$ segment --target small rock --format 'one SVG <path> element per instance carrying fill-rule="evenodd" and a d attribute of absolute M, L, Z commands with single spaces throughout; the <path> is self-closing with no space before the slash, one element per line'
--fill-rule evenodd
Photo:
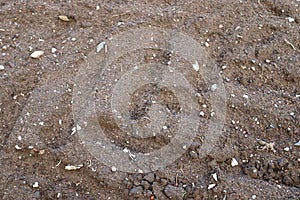
<path fill-rule="evenodd" d="M 102 42 L 98 44 L 96 48 L 96 51 L 97 53 L 101 51 L 104 47 L 105 46 L 105 42 Z"/>
<path fill-rule="evenodd" d="M 245 94 L 243 94 L 243 97 L 247 99 L 249 98 L 249 96 Z"/>
<path fill-rule="evenodd" d="M 145 177 L 144 175 L 144 179 L 150 183 L 153 183 L 155 179 L 155 177 L 153 173 L 151 173 L 147 174 Z"/>
<path fill-rule="evenodd" d="M 150 185 L 148 181 L 144 181 L 144 179 L 141 183 L 141 185 L 145 190 L 149 189 Z"/>
<path fill-rule="evenodd" d="M 30 56 L 30 57 L 35 58 L 40 58 L 43 54 L 44 56 L 44 51 L 37 51 L 33 52 Z"/>
<path fill-rule="evenodd" d="M 0 71 L 5 69 L 4 65 L 0 65 Z"/>
<path fill-rule="evenodd" d="M 141 195 L 143 193 L 143 189 L 142 186 L 139 186 L 132 188 L 129 193 L 129 195 L 134 196 L 136 197 Z"/>
<path fill-rule="evenodd" d="M 283 167 L 287 165 L 289 162 L 286 158 L 282 158 L 278 160 L 278 165 L 279 167 Z"/>
<path fill-rule="evenodd" d="M 282 180 L 284 184 L 288 185 L 292 185 L 293 184 L 293 180 L 288 176 L 286 174 L 283 178 L 283 180 Z"/>
<path fill-rule="evenodd" d="M 204 117 L 205 113 L 202 111 L 200 111 L 199 116 Z"/>
<path fill-rule="evenodd" d="M 217 174 L 218 173 L 213 173 L 215 174 L 212 174 L 213 179 L 216 181 L 218 181 Z"/>
<path fill-rule="evenodd" d="M 168 198 L 173 199 L 182 199 L 183 191 L 184 190 L 180 187 L 176 187 L 171 185 L 167 185 L 164 190 L 164 192 Z"/>
<path fill-rule="evenodd" d="M 111 169 L 112 172 L 116 172 L 117 170 L 118 169 L 114 166 L 112 166 Z"/>
<path fill-rule="evenodd" d="M 244 169 L 244 173 L 253 178 L 257 178 L 258 174 L 258 170 L 254 167 L 247 167 Z"/>
<path fill-rule="evenodd" d="M 233 167 L 238 165 L 238 163 L 236 159 L 234 158 L 232 158 L 231 165 Z"/>
<path fill-rule="evenodd" d="M 208 189 L 212 189 L 217 185 L 215 184 L 209 184 L 208 187 Z"/>
<path fill-rule="evenodd" d="M 285 151 L 289 151 L 291 149 L 289 147 L 285 147 L 284 150 Z"/>
<path fill-rule="evenodd" d="M 300 139 L 298 142 L 293 145 L 297 146 L 300 146 Z"/>
<path fill-rule="evenodd" d="M 62 15 L 58 16 L 59 19 L 66 22 L 70 22 L 71 20 L 68 16 L 64 15 Z"/>
<path fill-rule="evenodd" d="M 34 192 L 34 195 L 33 196 L 38 199 L 42 196 L 41 195 L 39 191 Z"/>
<path fill-rule="evenodd" d="M 289 17 L 287 18 L 290 23 L 295 21 L 295 19 L 291 17 Z"/>
<path fill-rule="evenodd" d="M 38 188 L 39 187 L 39 183 L 37 182 L 35 182 L 32 187 L 34 188 Z"/>
<path fill-rule="evenodd" d="M 213 92 L 217 89 L 218 85 L 217 84 L 213 84 L 211 87 L 211 91 Z"/>
<path fill-rule="evenodd" d="M 200 67 L 199 69 L 199 65 L 197 61 L 196 59 L 196 61 L 193 65 L 193 69 L 196 71 L 199 71 Z"/>
<path fill-rule="evenodd" d="M 197 153 L 196 152 L 192 150 L 192 151 L 189 152 L 189 154 L 193 159 L 194 157 L 194 159 L 198 157 Z"/>

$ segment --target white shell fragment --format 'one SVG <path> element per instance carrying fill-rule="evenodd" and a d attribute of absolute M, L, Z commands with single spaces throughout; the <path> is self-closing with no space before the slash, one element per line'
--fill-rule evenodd
<path fill-rule="evenodd" d="M 293 145 L 297 146 L 300 146 L 300 139 L 298 142 Z"/>
<path fill-rule="evenodd" d="M 218 181 L 217 174 L 218 173 L 213 173 L 215 174 L 212 174 L 213 179 L 216 181 Z"/>
<path fill-rule="evenodd" d="M 114 166 L 112 166 L 111 170 L 112 172 L 116 172 L 117 170 L 118 169 Z"/>
<path fill-rule="evenodd" d="M 218 87 L 218 85 L 217 84 L 213 84 L 211 87 L 211 91 L 214 92 Z"/>
<path fill-rule="evenodd" d="M 291 17 L 289 17 L 287 18 L 290 23 L 293 22 L 295 22 L 295 19 Z"/>
<path fill-rule="evenodd" d="M 102 42 L 98 44 L 96 48 L 96 51 L 97 53 L 101 51 L 104 47 L 105 46 L 105 42 Z"/>
<path fill-rule="evenodd" d="M 15 149 L 17 150 L 21 150 L 22 149 L 19 145 L 15 145 Z"/>
<path fill-rule="evenodd" d="M 0 65 L 0 71 L 5 69 L 4 65 Z"/>
<path fill-rule="evenodd" d="M 193 65 L 193 69 L 196 71 L 199 71 L 200 67 L 199 69 L 199 65 L 197 61 L 196 59 L 196 61 Z"/>
<path fill-rule="evenodd" d="M 231 165 L 233 167 L 238 165 L 238 163 L 236 159 L 234 158 L 232 158 Z"/>
<path fill-rule="evenodd" d="M 35 182 L 32 187 L 34 188 L 38 188 L 39 187 L 39 183 L 37 182 Z"/>
<path fill-rule="evenodd" d="M 211 189 L 215 187 L 217 185 L 215 184 L 209 184 L 208 187 L 208 189 Z"/>
<path fill-rule="evenodd" d="M 81 165 L 66 165 L 65 168 L 67 170 L 77 170 L 83 167 L 83 164 L 79 164 Z"/>
<path fill-rule="evenodd" d="M 43 54 L 44 56 L 44 51 L 36 51 L 34 52 L 29 56 L 33 58 L 38 58 L 42 56 Z"/>
<path fill-rule="evenodd" d="M 61 15 L 57 17 L 59 18 L 59 19 L 63 21 L 68 22 L 72 20 L 70 19 L 65 15 Z"/>

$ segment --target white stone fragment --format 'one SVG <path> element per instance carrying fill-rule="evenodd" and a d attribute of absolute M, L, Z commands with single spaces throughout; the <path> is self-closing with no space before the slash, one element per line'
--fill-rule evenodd
<path fill-rule="evenodd" d="M 38 188 L 39 187 L 39 183 L 37 182 L 35 182 L 32 187 L 34 188 Z"/>
<path fill-rule="evenodd" d="M 116 172 L 117 170 L 118 169 L 114 166 L 112 166 L 111 169 L 112 172 Z"/>
<path fill-rule="evenodd" d="M 217 89 L 218 85 L 217 84 L 213 84 L 211 87 L 211 91 L 213 91 L 213 92 Z"/>
<path fill-rule="evenodd" d="M 289 147 L 285 147 L 284 150 L 285 151 L 289 151 L 291 149 Z"/>
<path fill-rule="evenodd" d="M 212 174 L 213 179 L 216 181 L 218 181 L 217 174 L 218 173 L 213 173 L 215 174 Z"/>
<path fill-rule="evenodd" d="M 83 164 L 79 164 L 81 165 L 67 165 L 66 164 L 65 169 L 70 171 L 71 170 L 77 170 L 83 167 Z"/>
<path fill-rule="evenodd" d="M 96 48 L 96 51 L 97 53 L 101 51 L 104 47 L 105 46 L 105 42 L 102 42 L 98 44 Z"/>
<path fill-rule="evenodd" d="M 196 71 L 199 71 L 200 67 L 199 68 L 199 64 L 196 59 L 196 61 L 193 65 L 193 69 Z"/>
<path fill-rule="evenodd" d="M 232 158 L 231 165 L 233 167 L 238 165 L 238 163 L 236 159 L 234 158 Z"/>
<path fill-rule="evenodd" d="M 298 142 L 293 145 L 297 146 L 300 146 L 300 139 Z"/>
<path fill-rule="evenodd" d="M 295 19 L 291 17 L 289 17 L 287 18 L 290 23 L 295 21 Z"/>
<path fill-rule="evenodd" d="M 243 94 L 243 97 L 247 99 L 249 98 L 249 96 L 245 94 Z"/>
<path fill-rule="evenodd" d="M 0 71 L 5 69 L 4 65 L 0 65 Z"/>
<path fill-rule="evenodd" d="M 44 56 L 44 51 L 37 51 L 33 52 L 30 56 L 30 57 L 35 58 L 40 58 L 43 54 Z"/>
<path fill-rule="evenodd" d="M 211 189 L 215 187 L 217 185 L 215 184 L 209 184 L 208 187 L 208 189 Z"/>
<path fill-rule="evenodd" d="M 21 150 L 22 149 L 19 145 L 15 145 L 15 149 L 17 150 Z"/>

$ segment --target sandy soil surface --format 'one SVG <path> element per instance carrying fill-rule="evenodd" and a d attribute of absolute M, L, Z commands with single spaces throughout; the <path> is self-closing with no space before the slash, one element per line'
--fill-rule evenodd
<path fill-rule="evenodd" d="M 159 199 L 300 199 L 300 52 L 300 0 L 226 0 L 222 1 L 208 0 L 168 0 L 132 1 L 128 0 L 106 1 L 80 1 L 76 0 L 64 1 L 55 0 L 33 1 L 0 1 L 0 180 L 0 198 L 8 199 Z M 196 100 L 202 109 L 199 118 L 201 125 L 197 134 L 190 145 L 176 161 L 161 169 L 147 173 L 126 173 L 101 163 L 87 150 L 78 137 L 78 126 L 74 121 L 72 109 L 73 99 L 73 91 L 76 86 L 75 78 L 88 58 L 89 53 L 95 51 L 98 44 L 128 30 L 149 26 L 173 30 L 184 33 L 198 42 L 210 57 L 219 73 L 226 90 L 226 118 L 222 133 L 214 143 L 214 149 L 208 154 L 201 157 L 201 147 L 206 136 L 208 123 L 213 114 L 210 98 L 207 94 L 210 87 L 198 76 L 194 76 L 193 67 L 166 51 L 148 49 L 128 54 L 114 62 L 112 69 L 123 66 L 125 70 L 134 67 L 133 62 L 146 63 L 157 62 L 167 66 L 169 61 L 184 71 L 186 66 L 190 68 L 185 74 L 198 95 Z M 129 149 L 133 152 L 148 152 L 162 147 L 170 142 L 168 136 L 161 134 L 148 140 L 130 137 L 114 131 L 116 126 L 110 116 L 103 116 L 103 109 L 100 103 L 96 110 L 99 124 L 104 130 L 106 135 L 118 145 Z M 146 85 L 136 90 L 132 98 L 131 117 L 143 125 L 149 104 L 145 103 L 154 97 L 176 115 L 180 110 L 180 105 L 170 90 L 152 85 Z M 107 69 L 104 82 L 98 81 L 102 85 L 115 80 Z M 95 96 L 100 100 L 107 91 L 100 87 Z M 35 51 L 43 51 L 43 55 L 32 58 Z M 68 170 L 67 166 L 74 166 L 75 170 Z M 177 119 L 173 118 L 168 123 L 175 123 Z"/>

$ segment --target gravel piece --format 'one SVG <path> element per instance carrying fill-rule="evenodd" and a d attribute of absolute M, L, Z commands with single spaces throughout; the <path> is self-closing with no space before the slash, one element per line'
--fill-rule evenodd
<path fill-rule="evenodd" d="M 194 157 L 194 159 L 198 157 L 198 154 L 194 151 L 193 150 L 189 152 L 189 154 L 193 159 Z"/>
<path fill-rule="evenodd" d="M 247 167 L 244 169 L 244 173 L 253 178 L 257 178 L 258 174 L 258 170 L 254 167 Z"/>
<path fill-rule="evenodd" d="M 0 71 L 5 69 L 4 65 L 0 65 Z"/>
<path fill-rule="evenodd" d="M 141 183 L 141 185 L 145 190 L 149 189 L 150 185 L 149 182 L 143 180 Z"/>
<path fill-rule="evenodd" d="M 136 197 L 141 195 L 143 193 L 143 189 L 142 186 L 139 186 L 132 188 L 129 193 L 129 195 L 134 196 Z"/>
<path fill-rule="evenodd" d="M 234 158 L 232 158 L 231 165 L 233 167 L 238 165 L 238 163 L 236 159 Z"/>
<path fill-rule="evenodd" d="M 33 52 L 30 56 L 32 58 L 40 58 L 43 54 L 44 56 L 44 51 L 37 51 Z"/>
<path fill-rule="evenodd" d="M 176 187 L 171 185 L 167 185 L 164 190 L 165 195 L 169 198 L 172 199 L 182 199 L 183 195 L 183 189 L 180 187 Z"/>
<path fill-rule="evenodd" d="M 144 175 L 144 179 L 150 183 L 153 183 L 155 179 L 155 177 L 153 173 L 151 173 L 147 174 L 145 177 Z"/>

